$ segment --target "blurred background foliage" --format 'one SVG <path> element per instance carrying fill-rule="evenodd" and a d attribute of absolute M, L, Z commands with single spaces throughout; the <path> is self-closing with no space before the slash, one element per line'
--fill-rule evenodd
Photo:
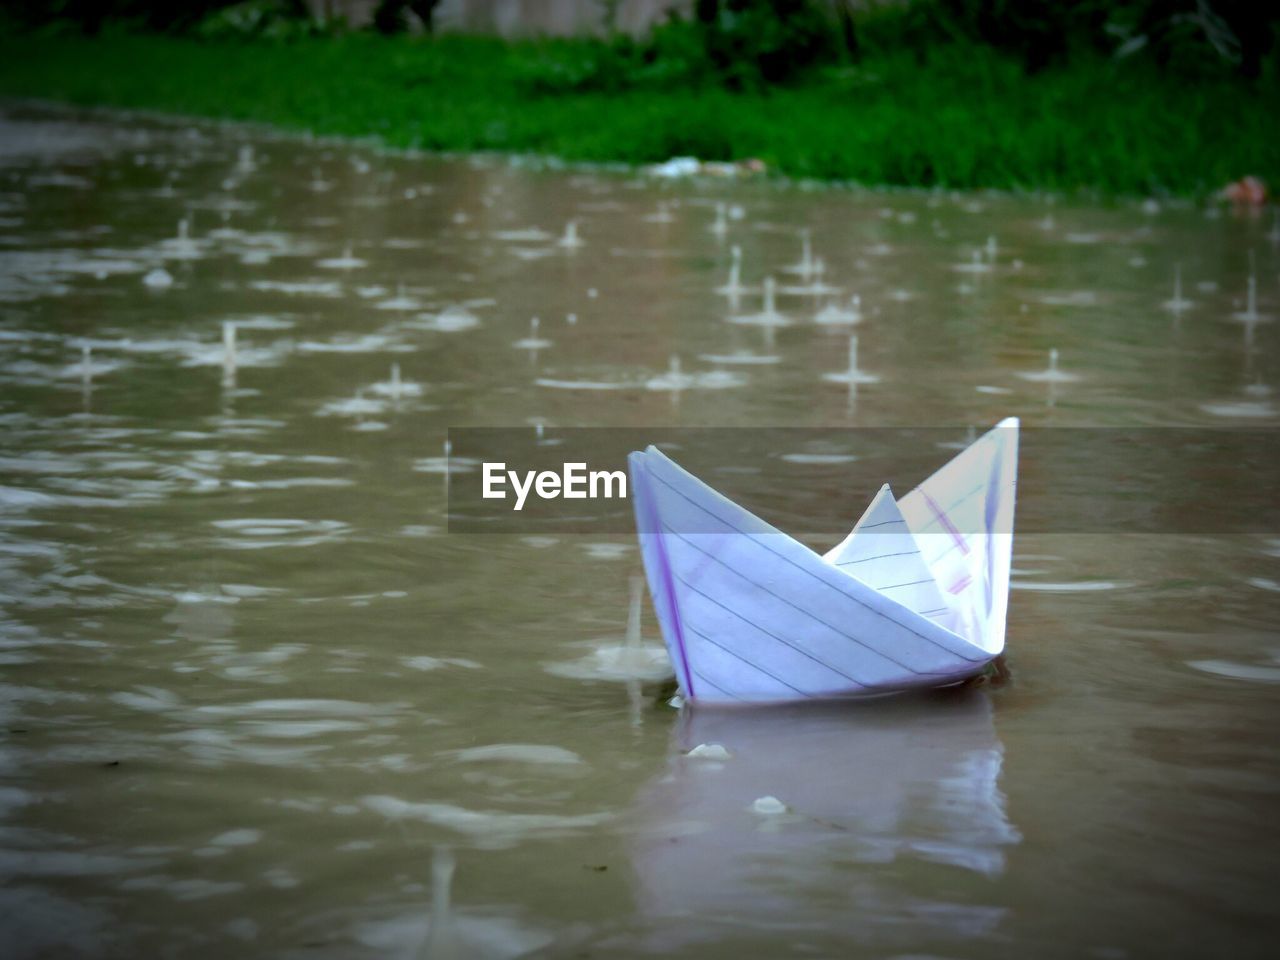
<path fill-rule="evenodd" d="M 73 29 L 94 35 L 104 29 L 132 29 L 179 33 L 188 32 L 203 33 L 209 28 L 245 35 L 268 33 L 284 37 L 296 30 L 312 30 L 312 18 L 303 0 L 157 0 L 3 0 L 2 7 L 16 25 L 47 30 Z"/>
<path fill-rule="evenodd" d="M 858 64 L 866 54 L 910 52 L 922 58 L 954 45 L 980 45 L 1016 59 L 1028 75 L 1082 57 L 1145 61 L 1185 76 L 1233 74 L 1248 80 L 1259 77 L 1273 50 L 1280 14 L 1280 4 L 1246 0 L 925 0 L 866 4 L 848 0 L 695 0 L 687 17 L 673 13 L 642 38 L 616 32 L 617 0 L 601 0 L 601 32 L 595 38 L 549 39 L 524 72 L 527 84 L 536 91 L 613 91 L 635 87 L 715 84 L 731 90 L 756 90 L 796 82 L 812 71 Z M 209 38 L 245 37 L 286 40 L 350 30 L 342 20 L 318 21 L 301 0 L 2 0 L 8 21 L 17 28 L 98 32 L 104 29 L 127 29 L 187 34 Z M 438 0 L 379 0 L 367 29 L 388 34 L 413 30 L 430 34 Z"/>
<path fill-rule="evenodd" d="M 65 1 L 0 0 L 0 93 L 266 123 L 328 135 L 378 138 L 389 145 L 434 150 L 529 152 L 576 161 L 645 164 L 687 154 L 707 160 L 759 159 L 772 171 L 793 177 L 921 187 L 1095 189 L 1116 193 L 1205 195 L 1249 173 L 1280 182 L 1280 140 L 1273 132 L 1280 105 L 1280 58 L 1274 50 L 1280 7 L 1229 0 L 919 0 L 868 5 L 854 0 L 692 0 L 686 15 L 669 17 L 639 36 L 616 30 L 618 0 L 598 0 L 598 29 L 591 36 L 504 38 L 432 29 L 437 0 L 381 0 L 366 26 L 314 18 L 301 0 Z"/>

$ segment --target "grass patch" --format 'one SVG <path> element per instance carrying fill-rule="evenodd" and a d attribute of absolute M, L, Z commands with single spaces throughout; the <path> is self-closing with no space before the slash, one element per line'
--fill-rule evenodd
<path fill-rule="evenodd" d="M 706 84 L 625 84 L 603 91 L 572 79 L 596 71 L 603 44 L 589 40 L 510 43 L 490 38 L 446 36 L 435 39 L 351 34 L 274 42 L 266 40 L 213 40 L 150 34 L 107 33 L 96 37 L 29 34 L 0 38 L 0 94 L 266 123 L 322 135 L 375 136 L 392 146 L 543 153 L 574 161 L 656 162 L 678 154 L 725 161 L 758 156 L 775 172 L 795 177 L 921 187 L 1093 189 L 1122 194 L 1203 194 L 1247 173 L 1280 182 L 1280 138 L 1273 134 L 1280 101 L 1274 61 L 1253 84 L 1228 76 L 1188 79 L 1142 64 L 1085 57 L 1027 76 L 1019 62 L 988 47 L 963 43 L 940 44 L 921 50 L 873 49 L 858 64 L 809 73 L 796 84 L 741 93 Z"/>

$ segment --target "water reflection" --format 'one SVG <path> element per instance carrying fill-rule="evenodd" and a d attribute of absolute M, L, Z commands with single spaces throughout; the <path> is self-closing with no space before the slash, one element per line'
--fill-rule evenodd
<path fill-rule="evenodd" d="M 632 859 L 639 879 L 639 908 L 648 925 L 651 948 L 673 950 L 749 929 L 800 938 L 821 934 L 889 947 L 908 933 L 915 942 L 936 937 L 973 937 L 993 931 L 1006 911 L 984 900 L 982 885 L 952 877 L 923 897 L 917 877 L 920 863 L 956 868 L 976 877 L 994 877 L 1004 870 L 1006 849 L 1020 840 L 999 785 L 1004 751 L 994 726 L 989 695 L 968 690 L 922 698 L 902 698 L 861 705 L 801 706 L 767 710 L 683 709 L 675 734 L 675 752 L 664 775 L 644 790 L 634 809 L 638 834 Z"/>

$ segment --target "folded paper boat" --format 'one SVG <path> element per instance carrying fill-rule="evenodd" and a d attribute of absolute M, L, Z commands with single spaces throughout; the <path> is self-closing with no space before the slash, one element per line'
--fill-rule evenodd
<path fill-rule="evenodd" d="M 1005 419 L 900 500 L 884 485 L 846 539 L 822 556 L 712 489 L 652 446 L 629 457 L 632 496 L 648 587 L 683 698 L 700 702 L 762 702 L 874 695 L 959 682 L 982 671 L 1004 649 L 1016 490 L 1018 419 Z"/>

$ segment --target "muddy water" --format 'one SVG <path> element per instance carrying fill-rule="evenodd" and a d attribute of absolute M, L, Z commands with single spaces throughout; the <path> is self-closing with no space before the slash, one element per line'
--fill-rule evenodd
<path fill-rule="evenodd" d="M 0 125 L 0 660 L 3 664 L 0 935 L 5 956 L 513 957 L 523 955 L 1102 957 L 1263 954 L 1275 938 L 1279 536 L 1035 534 L 1017 540 L 1005 679 L 961 692 L 829 710 L 716 714 L 673 710 L 658 693 L 664 658 L 647 608 L 640 624 L 649 659 L 620 661 L 638 557 L 628 537 L 448 535 L 441 449 L 448 426 L 983 425 L 1016 414 L 1029 426 L 1275 426 L 1278 237 L 1272 221 L 1189 205 L 818 190 L 763 184 L 666 184 L 615 172 L 542 170 L 495 160 L 413 158 L 224 129 L 13 108 Z M 835 294 L 779 290 L 774 308 L 790 322 L 760 322 L 761 293 L 719 294 L 740 246 L 742 286 L 798 287 L 804 230 Z M 871 383 L 826 382 L 846 366 L 850 333 Z M 706 742 L 725 745 L 729 758 L 684 755 Z M 1036 378 L 1055 348 L 1062 377 Z M 1169 310 L 1176 267 L 1187 304 Z M 581 247 L 557 244 L 574 219 Z"/>

